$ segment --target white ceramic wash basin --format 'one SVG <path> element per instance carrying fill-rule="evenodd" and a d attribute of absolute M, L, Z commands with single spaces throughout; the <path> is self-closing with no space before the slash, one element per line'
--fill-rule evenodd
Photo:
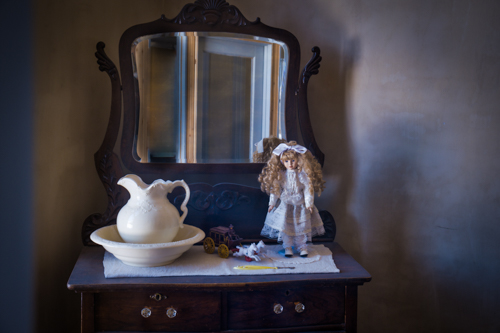
<path fill-rule="evenodd" d="M 93 232 L 90 237 L 93 242 L 102 246 L 125 264 L 133 266 L 146 267 L 150 267 L 167 265 L 171 263 L 189 249 L 194 244 L 200 241 L 205 237 L 205 233 L 200 229 L 194 226 L 186 225 L 180 229 L 172 242 L 165 243 L 143 244 L 125 243 L 119 235 L 116 225 L 111 225 L 99 229 Z"/>

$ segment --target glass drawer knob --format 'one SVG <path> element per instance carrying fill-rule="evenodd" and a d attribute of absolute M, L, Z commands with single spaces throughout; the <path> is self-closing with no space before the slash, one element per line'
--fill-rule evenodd
<path fill-rule="evenodd" d="M 177 311 L 172 307 L 167 309 L 166 313 L 169 318 L 173 318 L 176 317 Z"/>
<path fill-rule="evenodd" d="M 295 305 L 295 309 L 297 313 L 301 313 L 305 310 L 305 306 L 302 303 L 298 302 Z"/>
<path fill-rule="evenodd" d="M 281 314 L 283 311 L 283 307 L 282 305 L 278 303 L 279 304 L 276 304 L 274 305 L 274 309 L 273 309 L 276 314 Z"/>
<path fill-rule="evenodd" d="M 151 316 L 151 310 L 148 308 L 143 308 L 141 311 L 141 315 L 145 318 L 147 318 Z"/>

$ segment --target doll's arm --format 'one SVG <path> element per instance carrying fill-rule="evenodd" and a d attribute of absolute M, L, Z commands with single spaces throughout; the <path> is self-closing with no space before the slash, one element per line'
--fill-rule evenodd
<path fill-rule="evenodd" d="M 270 194 L 269 207 L 268 212 L 269 212 L 273 209 L 276 204 L 277 201 L 280 197 L 282 187 L 283 185 L 281 180 L 279 183 L 280 188 L 280 192 L 277 194 L 272 193 Z"/>
<path fill-rule="evenodd" d="M 272 193 L 270 194 L 269 207 L 268 212 L 269 212 L 273 209 L 276 204 L 277 200 L 278 200 L 279 196 Z"/>
<path fill-rule="evenodd" d="M 314 195 L 311 195 L 307 189 L 306 189 L 304 194 L 305 196 L 305 203 L 306 207 L 312 215 L 313 212 L 314 202 Z"/>
<path fill-rule="evenodd" d="M 314 206 L 314 192 L 311 193 L 309 189 L 310 189 L 309 184 L 309 180 L 307 176 L 303 171 L 299 176 L 299 180 L 304 186 L 304 195 L 305 205 L 308 210 L 312 213 L 312 210 Z"/>
<path fill-rule="evenodd" d="M 313 212 L 314 202 L 314 194 L 310 194 L 310 193 L 307 187 L 304 190 L 305 203 L 306 207 L 310 212 L 311 213 Z"/>

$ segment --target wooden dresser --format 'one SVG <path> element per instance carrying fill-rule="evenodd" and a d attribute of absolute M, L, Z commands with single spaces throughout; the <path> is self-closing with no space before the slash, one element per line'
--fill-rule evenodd
<path fill-rule="evenodd" d="M 319 73 L 321 57 L 319 47 L 312 47 L 312 57 L 300 71 L 300 46 L 296 37 L 288 31 L 266 25 L 257 18 L 249 20 L 234 6 L 223 0 L 197 0 L 186 4 L 175 17 L 162 15 L 156 20 L 131 26 L 122 34 L 119 44 L 120 70 L 106 54 L 104 42 L 98 42 L 96 55 L 99 70 L 107 73 L 111 82 L 111 108 L 107 130 L 101 146 L 94 156 L 96 170 L 108 196 L 106 212 L 90 214 L 82 225 L 83 249 L 68 282 L 68 288 L 81 294 L 81 332 L 294 332 L 319 331 L 356 332 L 358 287 L 371 279 L 370 275 L 334 241 L 335 237 L 335 222 L 329 212 L 319 211 L 327 234 L 314 240 L 330 247 L 340 274 L 318 274 L 215 276 L 105 279 L 103 271 L 103 247 L 92 246 L 90 235 L 97 229 L 116 223 L 117 214 L 129 198 L 129 193 L 116 182 L 128 173 L 139 175 L 147 184 L 159 178 L 166 180 L 184 179 L 190 186 L 189 212 L 184 223 L 198 227 L 207 234 L 211 227 L 232 225 L 245 242 L 258 242 L 268 209 L 269 197 L 259 188 L 227 183 L 229 173 L 235 181 L 256 186 L 258 176 L 273 150 L 263 143 L 278 138 L 302 143 L 323 167 L 325 157 L 315 139 L 309 115 L 307 89 L 310 77 Z M 184 192 L 176 189 L 167 197 L 178 208 L 184 199 Z M 214 82 L 223 83 L 224 89 L 213 86 Z M 210 59 L 218 59 L 212 69 Z M 292 19 L 304 20 L 299 13 Z M 220 101 L 224 107 L 210 101 Z"/>
<path fill-rule="evenodd" d="M 332 250 L 334 260 L 341 273 L 333 274 L 306 274 L 243 276 L 213 276 L 105 279 L 102 262 L 104 251 L 103 247 L 84 247 L 68 282 L 68 288 L 81 294 L 81 333 L 96 332 L 216 332 L 222 331 L 239 332 L 298 332 L 315 331 L 356 332 L 358 286 L 371 280 L 370 274 L 357 263 L 338 243 L 323 243 Z"/>

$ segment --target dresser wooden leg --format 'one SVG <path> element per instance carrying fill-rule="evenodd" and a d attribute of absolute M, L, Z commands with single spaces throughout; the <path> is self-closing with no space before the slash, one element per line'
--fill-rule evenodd
<path fill-rule="evenodd" d="M 346 333 L 357 333 L 357 309 L 358 285 L 347 285 L 346 288 L 346 319 L 345 317 L 346 323 Z"/>
<path fill-rule="evenodd" d="M 81 333 L 95 333 L 94 326 L 94 293 L 82 292 L 81 295 Z"/>

